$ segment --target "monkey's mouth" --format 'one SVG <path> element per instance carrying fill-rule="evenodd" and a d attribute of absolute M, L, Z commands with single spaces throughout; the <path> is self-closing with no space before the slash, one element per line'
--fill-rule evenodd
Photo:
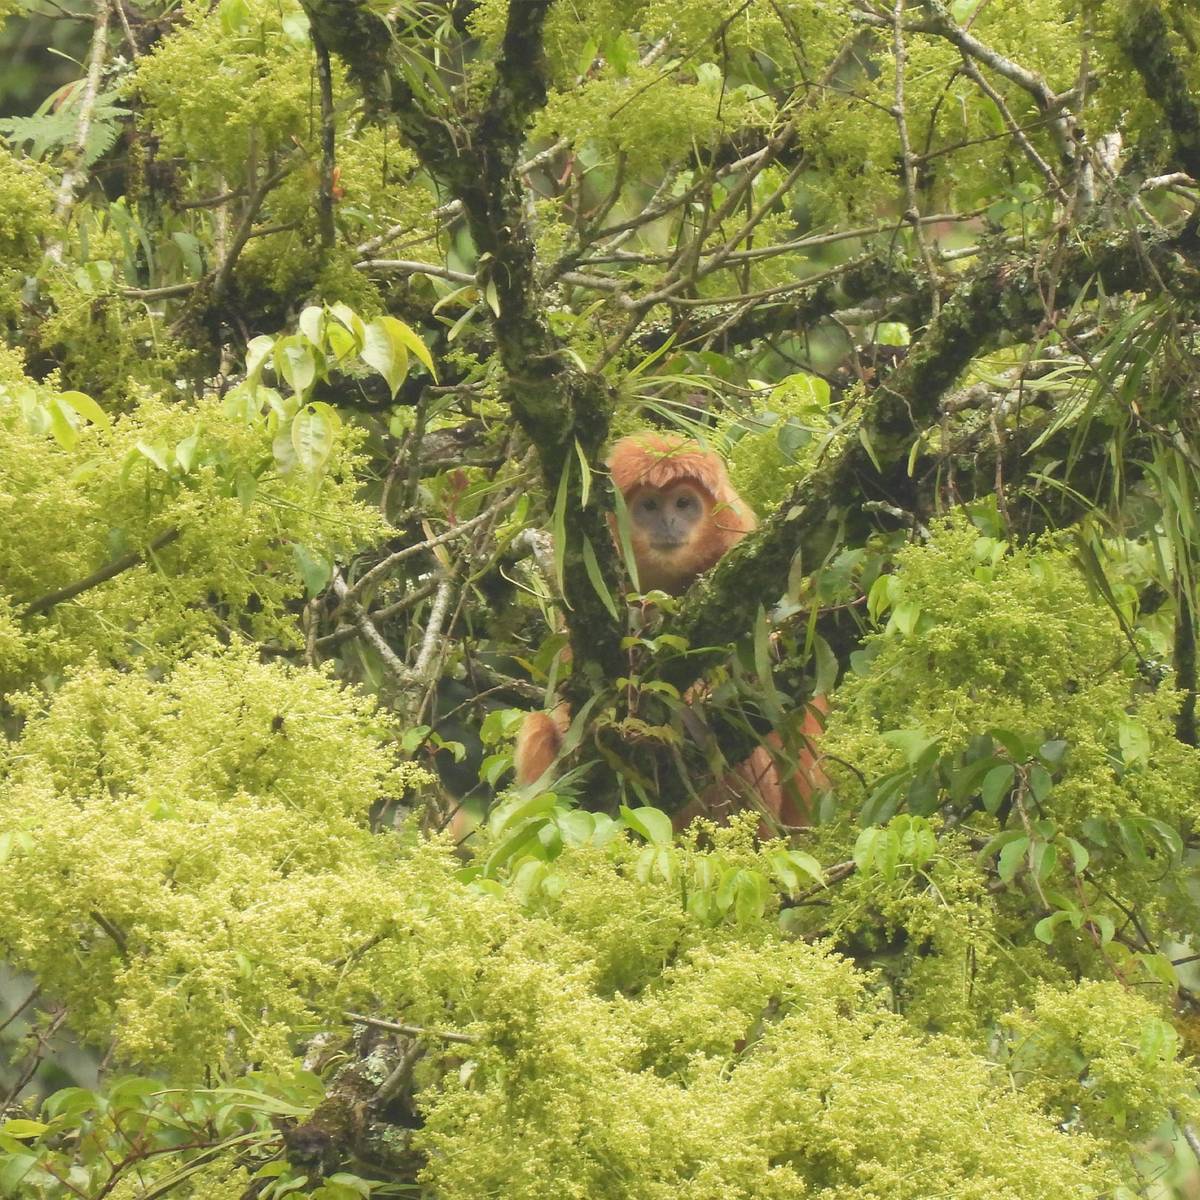
<path fill-rule="evenodd" d="M 684 543 L 682 539 L 677 539 L 673 540 L 655 540 L 650 543 L 652 549 L 656 551 L 663 552 L 678 550 L 682 547 Z"/>

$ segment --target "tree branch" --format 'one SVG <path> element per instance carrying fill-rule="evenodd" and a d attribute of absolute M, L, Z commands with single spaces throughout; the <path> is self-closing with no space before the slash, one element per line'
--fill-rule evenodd
<path fill-rule="evenodd" d="M 721 561 L 708 578 L 688 594 L 673 632 L 684 635 L 693 647 L 718 646 L 728 642 L 730 630 L 749 628 L 763 597 L 778 594 L 797 554 L 806 572 L 819 568 L 841 528 L 849 526 L 853 534 L 867 531 L 862 512 L 846 507 L 846 497 L 886 498 L 879 485 L 889 471 L 904 462 L 914 437 L 938 422 L 940 399 L 974 357 L 993 348 L 1001 336 L 1019 338 L 1033 332 L 1046 318 L 1043 284 L 1036 261 L 1008 259 L 981 267 L 960 285 L 904 362 L 879 386 L 858 420 L 844 430 L 840 451 L 822 463 L 762 525 Z M 1067 308 L 1098 280 L 1107 295 L 1156 287 L 1159 275 L 1179 301 L 1200 298 L 1200 273 L 1178 255 L 1175 240 L 1127 235 L 1086 239 L 1062 261 L 1055 283 L 1056 304 Z M 666 670 L 666 678 L 678 687 L 687 687 L 714 661 L 715 652 L 695 651 Z"/>
<path fill-rule="evenodd" d="M 71 599 L 113 578 L 117 575 L 142 563 L 147 555 L 165 546 L 179 537 L 181 532 L 178 528 L 173 527 L 151 540 L 145 550 L 131 551 L 82 579 L 65 587 L 44 595 L 31 603 L 22 612 L 22 617 L 29 617 L 43 613 L 59 604 Z"/>

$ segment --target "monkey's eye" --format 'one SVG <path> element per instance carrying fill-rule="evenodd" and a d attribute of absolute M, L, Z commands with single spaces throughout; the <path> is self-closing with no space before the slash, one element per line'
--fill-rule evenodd
<path fill-rule="evenodd" d="M 693 506 L 694 502 L 694 498 L 690 496 L 685 495 L 677 497 L 676 504 L 677 509 L 684 510 Z"/>
<path fill-rule="evenodd" d="M 650 512 L 657 511 L 658 507 L 658 502 L 656 498 L 648 497 L 641 502 L 641 507 L 643 511 Z"/>

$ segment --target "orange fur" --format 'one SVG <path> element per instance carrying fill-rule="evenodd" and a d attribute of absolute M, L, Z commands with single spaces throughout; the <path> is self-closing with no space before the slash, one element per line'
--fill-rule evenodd
<path fill-rule="evenodd" d="M 647 432 L 622 438 L 614 445 L 609 462 L 612 479 L 629 505 L 646 490 L 662 491 L 682 482 L 693 483 L 705 496 L 706 511 L 698 534 L 683 547 L 665 554 L 655 549 L 635 526 L 629 530 L 642 590 L 660 589 L 676 595 L 685 590 L 698 576 L 716 564 L 732 546 L 757 527 L 756 517 L 731 485 L 721 456 L 681 436 Z"/>
<path fill-rule="evenodd" d="M 664 553 L 656 549 L 635 526 L 629 531 L 642 589 L 680 593 L 758 525 L 754 514 L 733 488 L 720 455 L 683 436 L 646 432 L 619 439 L 608 461 L 614 483 L 629 504 L 647 490 L 665 491 L 685 482 L 694 486 L 703 496 L 705 510 L 695 533 L 684 545 Z M 791 786 L 785 789 L 770 751 L 761 745 L 740 765 L 704 792 L 699 801 L 678 813 L 674 824 L 680 829 L 698 814 L 719 817 L 735 808 L 757 808 L 783 826 L 808 825 L 811 816 L 808 806 L 813 794 L 827 783 L 814 748 L 828 710 L 826 698 L 820 695 L 812 700 L 800 730 L 806 741 Z M 571 717 L 566 705 L 559 705 L 552 713 L 528 713 L 518 734 L 515 756 L 516 782 L 524 786 L 541 777 L 558 755 Z M 779 747 L 779 739 L 772 734 L 771 743 Z"/>
<path fill-rule="evenodd" d="M 541 712 L 531 712 L 525 717 L 518 735 L 514 758 L 517 783 L 522 786 L 532 783 L 542 776 L 557 756 L 570 721 L 569 710 L 565 704 L 560 704 L 551 713 Z"/>

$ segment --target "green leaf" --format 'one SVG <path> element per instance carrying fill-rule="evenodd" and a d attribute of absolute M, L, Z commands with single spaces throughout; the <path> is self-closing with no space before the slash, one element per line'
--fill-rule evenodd
<path fill-rule="evenodd" d="M 25 1139 L 38 1137 L 49 1131 L 52 1126 L 38 1121 L 19 1118 L 13 1118 L 0 1125 L 0 1131 L 12 1137 L 19 1139 Z"/>
<path fill-rule="evenodd" d="M 660 809 L 647 806 L 634 809 L 621 805 L 620 813 L 626 825 L 654 845 L 671 845 L 674 834 L 670 817 Z"/>
<path fill-rule="evenodd" d="M 265 335 L 260 335 L 253 338 L 248 342 L 246 350 L 246 361 L 247 383 L 251 385 L 257 382 L 263 367 L 273 351 L 275 343 L 274 339 Z"/>
<path fill-rule="evenodd" d="M 429 372 L 436 382 L 437 377 L 433 359 L 429 349 L 417 332 L 404 322 L 390 316 L 385 316 L 378 319 L 388 324 L 393 336 L 401 342 L 407 349 Z"/>
<path fill-rule="evenodd" d="M 189 474 L 194 465 L 199 442 L 199 431 L 177 443 L 174 454 L 175 460 L 184 474 Z"/>
<path fill-rule="evenodd" d="M 740 871 L 734 906 L 734 914 L 737 921 L 744 924 L 760 920 L 764 915 L 769 895 L 768 882 L 761 872 L 753 869 L 746 869 Z"/>
<path fill-rule="evenodd" d="M 554 553 L 555 582 L 560 595 L 564 592 L 564 578 L 566 543 L 566 510 L 572 465 L 572 460 L 569 456 L 564 459 L 562 473 L 559 480 L 552 517 L 552 541 Z"/>
<path fill-rule="evenodd" d="M 819 884 L 824 885 L 825 881 L 822 867 L 816 858 L 809 854 L 795 850 L 784 850 L 771 853 L 766 860 L 775 876 L 788 890 L 794 892 L 799 888 L 802 874 Z"/>
<path fill-rule="evenodd" d="M 323 348 L 324 342 L 323 329 L 325 322 L 325 311 L 321 305 L 309 305 L 302 310 L 297 322 L 297 326 L 303 336 L 318 349 Z"/>
<path fill-rule="evenodd" d="M 890 581 L 893 576 L 885 575 L 879 575 L 869 589 L 867 603 L 868 614 L 874 622 L 879 623 L 891 604 L 890 593 Z"/>
<path fill-rule="evenodd" d="M 582 544 L 582 553 L 586 572 L 593 589 L 615 621 L 619 619 L 618 609 L 615 601 L 605 584 L 595 551 L 589 538 L 585 534 Z"/>
<path fill-rule="evenodd" d="M 548 822 L 548 817 L 541 817 L 530 821 L 516 829 L 512 834 L 499 843 L 489 856 L 484 866 L 484 876 L 490 878 L 502 867 L 514 860 L 525 851 L 537 844 L 540 831 Z"/>
<path fill-rule="evenodd" d="M 557 804 L 557 797 L 551 792 L 542 792 L 527 798 L 519 798 L 514 802 L 505 803 L 495 810 L 489 818 L 489 829 L 493 837 L 502 837 L 532 818 L 545 816 L 553 811 Z"/>
<path fill-rule="evenodd" d="M 1010 882 L 1014 879 L 1024 862 L 1029 848 L 1029 839 L 1027 835 L 1019 835 L 1001 848 L 998 864 L 998 874 L 1001 880 L 1006 883 Z"/>
<path fill-rule="evenodd" d="M 911 635 L 915 629 L 921 613 L 921 606 L 913 601 L 905 601 L 896 607 L 891 616 L 891 622 L 902 634 Z"/>
<path fill-rule="evenodd" d="M 1058 855 L 1057 846 L 1046 842 L 1034 841 L 1030 853 L 1030 863 L 1035 876 L 1042 882 L 1046 882 L 1053 873 L 1057 863 Z"/>
<path fill-rule="evenodd" d="M 331 406 L 322 402 L 315 402 L 307 405 L 296 414 L 291 425 L 291 442 L 299 465 L 307 474 L 316 475 L 321 471 L 332 453 L 335 435 L 340 423 L 340 418 Z"/>
<path fill-rule="evenodd" d="M 313 348 L 297 336 L 293 335 L 279 340 L 275 343 L 273 361 L 277 372 L 288 384 L 298 398 L 302 398 L 308 392 L 316 378 L 316 359 Z"/>
<path fill-rule="evenodd" d="M 77 419 L 73 409 L 55 396 L 50 399 L 47 410 L 49 415 L 51 432 L 56 442 L 65 450 L 73 450 L 78 443 L 79 433 L 76 423 Z"/>
<path fill-rule="evenodd" d="M 1053 786 L 1052 778 L 1047 770 L 1040 763 L 1035 763 L 1029 770 L 1028 776 L 1030 792 L 1038 803 L 1042 803 L 1049 794 Z"/>
<path fill-rule="evenodd" d="M 1057 767 L 1063 762 L 1068 746 L 1067 741 L 1055 739 L 1047 741 L 1039 748 L 1038 755 L 1043 761 L 1052 767 Z"/>
<path fill-rule="evenodd" d="M 858 428 L 858 440 L 867 454 L 878 473 L 882 474 L 883 470 L 876 453 L 866 426 L 860 425 Z"/>
<path fill-rule="evenodd" d="M 169 473 L 168 453 L 166 447 L 158 444 L 152 444 L 139 440 L 136 444 L 136 450 L 143 456 L 165 473 Z"/>
<path fill-rule="evenodd" d="M 1124 715 L 1120 720 L 1118 728 L 1118 740 L 1124 762 L 1130 766 L 1148 762 L 1150 755 L 1150 740 L 1148 731 L 1143 724 Z"/>
<path fill-rule="evenodd" d="M 313 551 L 299 543 L 293 543 L 292 551 L 309 598 L 313 598 L 323 591 L 332 578 L 333 564 L 329 558 Z"/>
<path fill-rule="evenodd" d="M 404 341 L 398 334 L 397 327 L 403 327 L 403 323 L 389 316 L 380 316 L 366 325 L 364 345 L 360 355 L 361 359 L 383 377 L 389 387 L 393 398 L 408 373 L 409 354 Z"/>
<path fill-rule="evenodd" d="M 900 750 L 910 765 L 916 764 L 931 747 L 937 744 L 939 739 L 928 736 L 923 729 L 916 728 L 884 731 L 880 739 L 886 744 Z"/>
<path fill-rule="evenodd" d="M 1065 921 L 1069 921 L 1069 913 L 1059 910 L 1037 922 L 1034 928 L 1034 934 L 1039 940 L 1048 945 L 1052 943 L 1055 929 Z"/>
<path fill-rule="evenodd" d="M 991 768 L 985 776 L 981 788 L 981 798 L 986 810 L 994 815 L 1010 792 L 1015 778 L 1015 768 L 1010 762 Z"/>
<path fill-rule="evenodd" d="M 91 423 L 106 429 L 111 427 L 111 420 L 94 399 L 82 392 L 76 391 L 66 391 L 58 394 L 56 398 L 64 403 L 80 416 Z"/>

